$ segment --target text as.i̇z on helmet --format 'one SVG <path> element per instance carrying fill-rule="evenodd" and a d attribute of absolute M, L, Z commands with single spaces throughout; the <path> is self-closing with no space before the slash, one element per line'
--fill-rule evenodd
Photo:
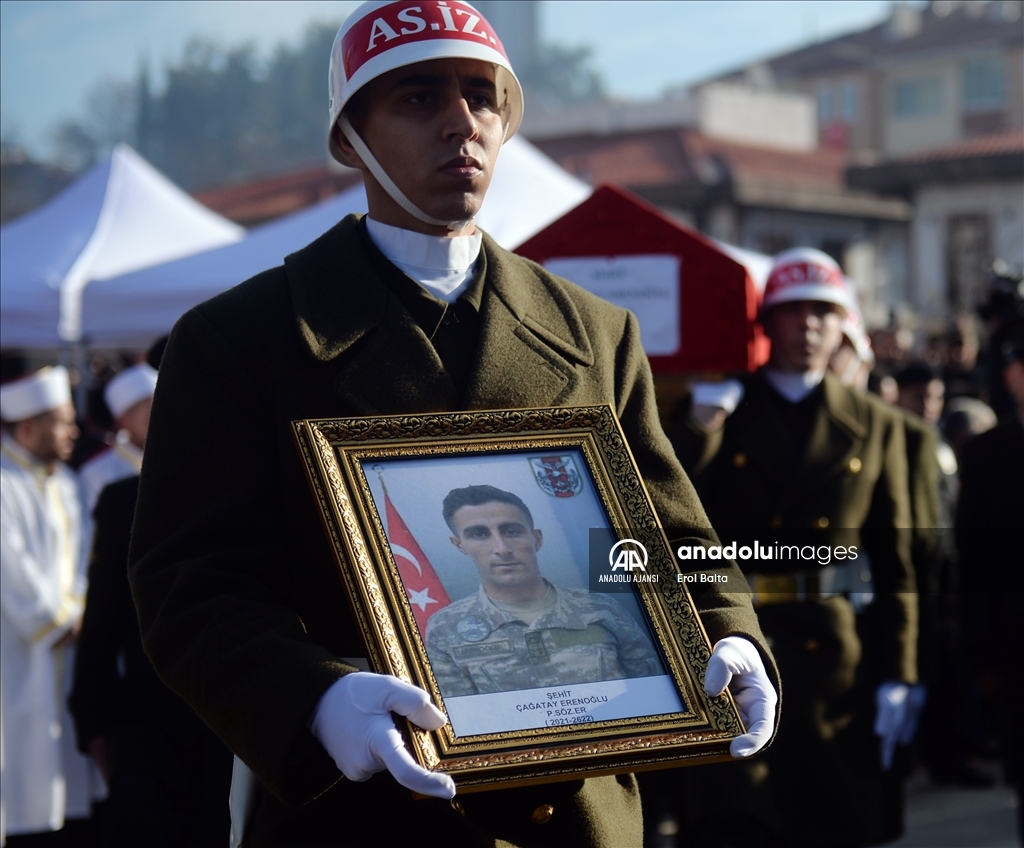
<path fill-rule="evenodd" d="M 503 53 L 501 42 L 485 20 L 470 8 L 441 2 L 436 4 L 394 4 L 383 9 L 375 16 L 367 16 L 355 24 L 343 39 L 343 55 L 346 74 L 349 78 L 382 48 L 386 49 L 403 44 L 436 39 L 440 37 L 488 43 Z M 431 12 L 436 13 L 437 19 L 430 21 Z"/>

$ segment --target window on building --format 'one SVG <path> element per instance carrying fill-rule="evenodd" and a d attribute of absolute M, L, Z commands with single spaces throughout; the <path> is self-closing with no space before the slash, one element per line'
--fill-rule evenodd
<path fill-rule="evenodd" d="M 789 235 L 781 232 L 763 232 L 756 235 L 754 241 L 754 249 L 764 254 L 773 256 L 791 247 L 793 243 Z"/>
<path fill-rule="evenodd" d="M 859 105 L 858 88 L 856 83 L 847 81 L 843 84 L 842 91 L 842 118 L 848 122 L 853 122 L 858 118 Z"/>
<path fill-rule="evenodd" d="M 983 298 L 987 287 L 988 270 L 992 262 L 989 219 L 984 215 L 961 215 L 949 217 L 947 227 L 947 261 L 948 285 L 947 294 L 948 302 L 957 310 L 972 311 Z"/>
<path fill-rule="evenodd" d="M 963 103 L 965 111 L 972 112 L 1000 110 L 1005 103 L 1005 81 L 1003 64 L 1000 56 L 972 58 L 963 63 Z"/>
<path fill-rule="evenodd" d="M 830 85 L 820 85 L 817 93 L 819 121 L 824 122 L 831 120 L 834 115 L 833 104 L 833 91 Z"/>
<path fill-rule="evenodd" d="M 903 118 L 921 117 L 939 114 L 943 107 L 942 79 L 938 77 L 926 77 L 922 78 L 897 81 L 893 88 L 893 111 L 895 116 Z"/>
<path fill-rule="evenodd" d="M 820 249 L 834 259 L 838 264 L 842 265 L 844 251 L 846 247 L 846 242 L 839 239 L 829 239 L 827 238 L 822 240 Z"/>

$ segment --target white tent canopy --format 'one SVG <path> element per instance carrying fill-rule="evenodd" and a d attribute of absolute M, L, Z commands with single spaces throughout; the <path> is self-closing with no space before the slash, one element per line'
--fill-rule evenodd
<path fill-rule="evenodd" d="M 317 238 L 350 213 L 365 212 L 368 208 L 362 184 L 318 205 L 254 229 L 240 242 L 92 285 L 85 293 L 83 308 L 83 338 L 95 346 L 142 346 L 167 332 L 186 310 L 259 272 L 281 264 L 284 257 Z M 566 172 L 527 142 L 514 136 L 502 149 L 488 195 L 477 221 L 499 244 L 512 249 L 583 201 L 592 189 Z"/>
<path fill-rule="evenodd" d="M 105 159 L 50 202 L 0 228 L 0 338 L 5 348 L 56 348 L 81 341 L 81 301 L 88 284 L 240 240 L 244 235 L 244 229 L 205 208 L 168 180 L 126 145 L 120 145 Z"/>

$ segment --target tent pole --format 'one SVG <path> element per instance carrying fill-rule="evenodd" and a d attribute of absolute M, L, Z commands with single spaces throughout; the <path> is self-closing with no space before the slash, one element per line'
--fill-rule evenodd
<path fill-rule="evenodd" d="M 78 381 L 74 389 L 74 404 L 79 418 L 83 420 L 86 410 L 86 398 L 88 374 L 87 369 L 86 344 L 80 340 L 74 343 L 70 351 L 73 365 L 78 375 Z"/>

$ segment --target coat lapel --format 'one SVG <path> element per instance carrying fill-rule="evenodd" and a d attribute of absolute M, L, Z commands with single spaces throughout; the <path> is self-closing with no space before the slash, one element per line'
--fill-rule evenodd
<path fill-rule="evenodd" d="M 374 269 L 357 230 L 358 218 L 350 215 L 318 240 L 285 260 L 298 331 L 312 357 L 324 363 L 338 362 L 333 387 L 351 414 L 393 414 L 457 409 L 459 395 L 432 345 L 398 299 L 394 297 Z"/>
<path fill-rule="evenodd" d="M 757 410 L 757 414 L 749 414 L 745 417 L 744 426 L 737 431 L 735 439 L 736 453 L 727 460 L 736 463 L 750 463 L 762 476 L 778 485 L 791 477 L 796 456 L 794 451 L 793 438 L 783 419 L 774 410 L 774 404 L 764 395 L 772 390 L 761 375 L 755 375 L 746 382 L 747 397 L 743 403 L 747 411 Z"/>
<path fill-rule="evenodd" d="M 820 406 L 813 425 L 807 447 L 797 467 L 794 477 L 794 491 L 807 492 L 829 479 L 847 465 L 867 435 L 866 429 L 857 416 L 849 390 L 830 374 L 826 372 L 823 389 L 825 402 Z"/>
<path fill-rule="evenodd" d="M 474 364 L 463 405 L 473 409 L 516 408 L 556 406 L 569 401 L 578 385 L 577 367 L 592 365 L 595 358 L 580 316 L 561 288 L 546 272 L 511 256 L 485 235 L 483 245 L 487 252 L 488 272 L 481 317 L 481 330 Z"/>

